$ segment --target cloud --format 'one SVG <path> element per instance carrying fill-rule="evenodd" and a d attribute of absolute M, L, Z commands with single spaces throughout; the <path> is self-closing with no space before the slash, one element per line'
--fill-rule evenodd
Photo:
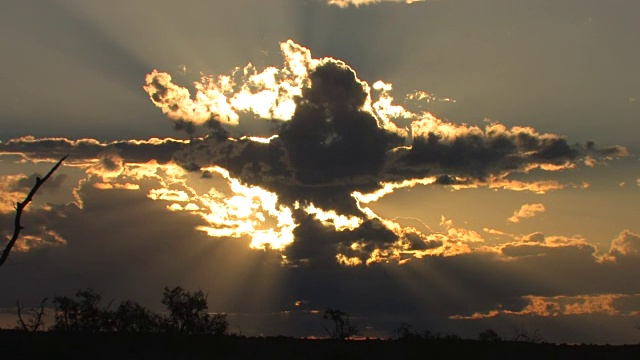
<path fill-rule="evenodd" d="M 230 75 L 204 76 L 193 84 L 197 91 L 192 100 L 188 89 L 173 83 L 171 75 L 155 70 L 146 76 L 145 90 L 154 104 L 175 121 L 177 128 L 186 125 L 187 129 L 193 129 L 193 126 L 216 122 L 227 125 L 239 125 L 242 114 L 249 113 L 263 119 L 290 120 L 296 108 L 295 99 L 301 95 L 302 89 L 308 81 L 308 69 L 316 66 L 318 60 L 311 58 L 309 50 L 290 40 L 281 44 L 281 50 L 285 61 L 282 68 L 269 67 L 259 72 L 254 65 L 249 64 L 242 68 L 236 68 Z"/>
<path fill-rule="evenodd" d="M 620 233 L 618 237 L 612 240 L 611 246 L 609 252 L 603 258 L 603 260 L 614 261 L 625 257 L 629 257 L 636 258 L 640 256 L 640 235 L 636 233 L 632 232 L 628 230 L 625 230 Z"/>
<path fill-rule="evenodd" d="M 56 206 L 44 205 L 37 207 L 32 203 L 23 214 L 21 224 L 23 228 L 20 233 L 19 240 L 14 244 L 13 251 L 18 252 L 25 252 L 46 247 L 56 247 L 66 245 L 67 241 L 58 231 L 54 230 L 56 223 L 60 221 L 63 216 L 63 212 Z M 10 212 L 0 212 L 0 224 L 7 225 L 0 228 L 0 248 L 3 250 L 6 244 L 13 234 L 13 223 L 15 216 L 15 209 Z"/>
<path fill-rule="evenodd" d="M 169 138 L 163 139 L 153 138 L 146 140 L 126 140 L 107 142 L 103 142 L 93 139 L 80 139 L 74 140 L 63 138 L 36 138 L 31 135 L 13 139 L 0 144 L 0 155 L 15 154 L 22 156 L 26 160 L 37 162 L 42 161 L 56 162 L 65 155 L 70 155 L 63 165 L 70 166 L 77 164 L 85 164 L 101 158 L 103 162 L 102 168 L 107 169 L 116 165 L 109 163 L 119 156 L 124 162 L 147 162 L 152 160 L 162 163 L 170 162 L 174 153 L 180 149 L 187 141 Z"/>
<path fill-rule="evenodd" d="M 344 8 L 351 6 L 355 6 L 356 7 L 364 5 L 369 5 L 378 3 L 383 2 L 387 2 L 404 3 L 408 4 L 425 1 L 426 0 L 327 0 L 329 5 L 334 5 L 339 7 Z"/>
<path fill-rule="evenodd" d="M 288 97 L 296 103 L 290 116 L 281 119 L 280 125 L 272 130 L 269 138 L 232 138 L 217 135 L 195 140 L 177 156 L 179 163 L 190 168 L 222 165 L 244 181 L 265 185 L 274 179 L 291 185 L 310 186 L 328 186 L 343 185 L 362 192 L 375 188 L 379 182 L 401 182 L 435 176 L 444 179 L 457 179 L 458 183 L 483 182 L 492 177 L 507 183 L 507 175 L 514 172 L 526 172 L 536 169 L 555 171 L 573 168 L 581 157 L 602 153 L 622 155 L 621 151 L 614 149 L 596 149 L 591 142 L 586 146 L 571 144 L 563 137 L 551 134 L 541 134 L 529 127 L 514 127 L 510 129 L 499 123 L 488 124 L 484 129 L 475 126 L 459 125 L 443 121 L 428 113 L 413 113 L 390 101 L 385 93 L 391 85 L 378 83 L 373 87 L 384 89 L 375 102 L 369 85 L 358 78 L 353 70 L 343 62 L 331 58 L 313 59 L 308 49 L 289 41 L 281 45 L 286 62 L 283 68 L 271 72 L 290 74 L 296 85 L 296 95 Z M 399 116 L 411 119 L 411 125 L 400 129 L 392 120 Z M 272 77 L 274 89 L 291 80 L 287 78 Z M 247 84 L 240 81 L 235 87 L 242 88 Z"/>
<path fill-rule="evenodd" d="M 75 189 L 77 206 L 83 207 L 81 189 L 89 185 L 100 190 L 135 190 L 151 178 L 160 184 L 146 194 L 150 200 L 165 202 L 168 210 L 187 213 L 202 220 L 198 230 L 216 237 L 254 237 L 249 246 L 261 249 L 276 249 L 282 252 L 284 262 L 294 265 L 327 261 L 352 265 L 391 261 L 399 263 L 427 256 L 452 256 L 472 252 L 483 240 L 479 234 L 443 222 L 441 231 L 422 231 L 379 216 L 365 205 L 399 189 L 417 186 L 447 186 L 453 189 L 482 187 L 542 193 L 575 185 L 543 180 L 529 182 L 510 178 L 515 173 L 525 174 L 535 169 L 550 172 L 575 168 L 586 157 L 602 159 L 625 155 L 625 148 L 597 148 L 592 141 L 584 145 L 570 143 L 560 135 L 540 133 L 529 127 L 516 126 L 509 128 L 499 123 L 490 123 L 482 127 L 444 121 L 427 112 L 412 112 L 394 101 L 392 84 L 379 81 L 370 86 L 345 62 L 332 58 L 313 58 L 309 49 L 289 40 L 280 44 L 284 65 L 260 70 L 251 64 L 237 68 L 228 75 L 204 75 L 194 85 L 195 95 L 185 87 L 174 83 L 170 74 L 156 70 L 147 75 L 144 88 L 153 104 L 174 121 L 175 127 L 190 132 L 190 140 L 158 139 L 103 142 L 92 139 L 35 138 L 26 136 L 0 144 L 0 154 L 18 154 L 29 161 L 53 161 L 66 154 L 72 155 L 64 165 L 83 169 L 88 176 Z M 209 186 L 209 190 L 193 186 L 193 176 Z M 205 136 L 194 136 L 204 130 Z"/>
<path fill-rule="evenodd" d="M 266 223 L 249 222 L 258 229 L 277 228 L 277 222 L 262 208 L 261 191 L 249 189 L 233 192 L 219 173 L 213 171 L 210 178 L 201 178 L 174 165 L 143 165 L 126 164 L 120 179 L 110 183 L 130 182 L 139 176 L 140 191 L 100 190 L 91 185 L 102 180 L 95 175 L 79 189 L 79 194 L 85 201 L 84 211 L 71 204 L 54 208 L 61 216 L 51 217 L 45 229 L 54 231 L 66 240 L 66 245 L 33 247 L 26 253 L 16 251 L 6 272 L 0 273 L 3 282 L 15 290 L 12 294 L 0 294 L 0 306 L 13 304 L 17 293 L 25 303 L 36 302 L 45 294 L 72 294 L 81 287 L 92 286 L 117 299 L 133 299 L 157 308 L 158 290 L 170 283 L 206 290 L 211 294 L 210 305 L 213 311 L 281 311 L 300 299 L 309 301 L 308 308 L 315 309 L 338 306 L 349 311 L 356 308 L 360 323 L 372 324 L 382 318 L 388 322 L 375 323 L 375 328 L 390 331 L 403 321 L 429 325 L 435 330 L 454 331 L 466 337 L 476 336 L 477 330 L 465 333 L 469 325 L 457 327 L 447 322 L 450 316 L 468 316 L 506 310 L 523 315 L 503 313 L 499 316 L 519 317 L 528 326 L 544 316 L 529 303 L 545 301 L 567 313 L 569 305 L 579 306 L 581 295 L 636 294 L 627 274 L 638 272 L 638 262 L 599 263 L 593 260 L 592 249 L 579 247 L 579 238 L 556 238 L 536 233 L 521 235 L 521 241 L 537 246 L 550 244 L 541 251 L 524 254 L 489 252 L 481 250 L 492 243 L 491 235 L 474 233 L 445 218 L 422 238 L 405 227 L 377 218 L 362 221 L 318 208 L 293 208 L 295 240 L 281 251 L 272 249 L 253 251 L 248 248 L 254 239 L 246 234 L 235 237 L 217 236 L 214 242 L 205 232 L 193 230 L 207 223 L 204 214 L 225 216 L 226 211 L 219 207 L 206 208 L 198 199 L 210 197 L 214 201 L 233 208 L 238 220 L 254 220 L 241 209 L 253 209 L 264 214 Z M 614 299 L 612 305 L 621 317 L 639 310 L 636 296 Z M 262 331 L 303 336 L 317 333 L 316 327 L 278 330 L 263 325 Z M 538 327 L 550 341 L 566 339 L 552 333 L 555 323 Z M 244 329 L 249 327 L 239 319 L 233 322 Z M 481 323 L 504 333 L 497 325 Z M 283 253 L 289 267 L 281 267 Z M 242 222 L 235 222 L 229 228 L 239 228 Z M 183 209 L 169 211 L 175 203 Z M 154 219 L 152 226 L 139 226 L 148 223 L 148 219 Z M 537 276 L 533 281 L 527 281 L 527 275 Z M 578 322 L 580 315 L 568 316 Z M 252 190 L 257 194 L 246 200 Z M 551 244 L 565 245 L 551 248 Z"/>
<path fill-rule="evenodd" d="M 445 185 L 455 189 L 478 186 L 542 193 L 571 186 L 584 187 L 589 185 L 561 184 L 555 181 L 541 180 L 529 182 L 509 178 L 514 172 L 526 173 L 534 170 L 557 171 L 575 168 L 584 157 L 599 158 L 625 155 L 620 147 L 598 149 L 592 141 L 584 145 L 570 143 L 560 135 L 539 133 L 529 127 L 517 126 L 510 128 L 498 123 L 489 123 L 484 128 L 444 121 L 427 112 L 415 113 L 396 103 L 391 95 L 392 85 L 379 81 L 372 86 L 360 79 L 352 68 L 342 61 L 331 58 L 313 58 L 309 50 L 289 40 L 280 44 L 284 62 L 282 68 L 269 67 L 260 72 L 251 65 L 230 75 L 206 76 L 194 84 L 197 91 L 192 100 L 181 89 L 175 97 L 170 90 L 176 87 L 168 77 L 157 71 L 148 75 L 146 88 L 154 104 L 175 120 L 215 130 L 210 135 L 195 138 L 174 154 L 173 159 L 186 170 L 208 172 L 212 169 L 223 169 L 229 173 L 224 178 L 273 194 L 282 208 L 291 213 L 287 232 L 294 228 L 288 261 L 311 260 L 300 247 L 323 244 L 333 253 L 321 256 L 350 265 L 392 260 L 402 263 L 411 257 L 464 253 L 467 245 L 454 245 L 459 234 L 425 234 L 414 228 L 402 228 L 397 223 L 381 218 L 363 205 L 401 188 L 423 185 Z M 243 125 L 243 114 L 277 122 L 269 131 L 261 136 L 230 136 Z M 201 111 L 192 111 L 194 102 L 207 107 L 208 116 L 200 116 Z M 244 97 L 257 104 L 263 101 L 264 106 L 240 106 Z M 225 115 L 228 108 L 238 115 L 236 121 Z M 402 128 L 395 123 L 400 118 L 409 124 Z M 277 110 L 281 104 L 286 104 L 287 113 Z M 206 230 L 212 235 L 217 233 L 216 226 Z M 350 225 L 336 226 L 338 220 Z"/>
<path fill-rule="evenodd" d="M 519 223 L 521 219 L 526 218 L 530 218 L 535 216 L 539 213 L 545 212 L 546 210 L 543 204 L 535 203 L 537 204 L 526 204 L 522 205 L 520 209 L 515 211 L 513 215 L 508 220 L 509 222 L 514 223 Z"/>
<path fill-rule="evenodd" d="M 547 317 L 597 314 L 612 315 L 637 316 L 639 311 L 627 311 L 619 309 L 621 301 L 628 300 L 640 301 L 640 294 L 588 294 L 586 295 L 562 295 L 549 297 L 529 295 L 520 298 L 526 302 L 526 306 L 519 310 L 511 310 L 500 308 L 486 312 L 476 312 L 471 315 L 466 316 L 460 315 L 452 315 L 449 319 L 460 320 L 477 320 L 490 318 L 502 315 L 532 316 Z"/>

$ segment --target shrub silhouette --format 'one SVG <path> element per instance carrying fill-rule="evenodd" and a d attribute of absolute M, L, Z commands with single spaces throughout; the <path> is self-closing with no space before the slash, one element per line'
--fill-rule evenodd
<path fill-rule="evenodd" d="M 394 333 L 397 334 L 399 339 L 404 340 L 430 339 L 434 338 L 430 331 L 426 330 L 422 332 L 417 332 L 412 330 L 412 325 L 404 322 L 403 321 L 398 328 L 394 330 Z"/>
<path fill-rule="evenodd" d="M 77 300 L 64 296 L 63 297 L 55 296 L 53 302 L 55 309 L 55 323 L 50 330 L 57 331 L 99 332 L 110 330 L 110 313 L 108 309 L 100 309 L 98 306 L 101 300 L 101 295 L 90 289 L 78 291 L 76 295 Z"/>
<path fill-rule="evenodd" d="M 156 332 L 160 331 L 161 317 L 145 308 L 136 302 L 128 300 L 121 303 L 113 314 L 112 317 L 112 330 L 117 332 L 130 333 L 143 333 Z"/>
<path fill-rule="evenodd" d="M 163 329 L 168 332 L 174 332 L 188 334 L 206 334 L 221 335 L 225 333 L 228 327 L 228 323 L 226 319 L 226 314 L 210 314 L 206 312 L 208 308 L 206 295 L 200 290 L 193 293 L 189 292 L 178 286 L 172 289 L 165 287 L 162 302 L 166 307 L 169 312 L 169 316 L 163 320 Z"/>
<path fill-rule="evenodd" d="M 494 342 L 503 340 L 498 336 L 498 335 L 493 329 L 486 329 L 479 333 L 478 338 L 481 341 L 487 341 Z"/>
<path fill-rule="evenodd" d="M 226 333 L 228 326 L 226 314 L 210 314 L 206 312 L 208 308 L 206 295 L 200 290 L 192 293 L 180 287 L 176 287 L 172 289 L 165 288 L 162 303 L 167 308 L 168 316 L 162 316 L 147 309 L 136 302 L 130 300 L 122 302 L 115 311 L 109 309 L 111 304 L 104 308 L 100 307 L 102 296 L 91 289 L 77 291 L 75 299 L 64 296 L 56 296 L 53 301 L 55 309 L 55 323 L 49 330 L 95 333 L 100 332 L 144 333 L 159 332 L 189 334 L 221 335 Z M 18 311 L 23 310 L 19 306 Z"/>
<path fill-rule="evenodd" d="M 328 308 L 325 312 L 323 316 L 324 319 L 329 320 L 333 323 L 333 327 L 330 329 L 325 326 L 324 329 L 329 334 L 330 338 L 335 339 L 347 339 L 357 334 L 358 330 L 357 326 L 353 325 L 348 314 L 340 310 Z"/>

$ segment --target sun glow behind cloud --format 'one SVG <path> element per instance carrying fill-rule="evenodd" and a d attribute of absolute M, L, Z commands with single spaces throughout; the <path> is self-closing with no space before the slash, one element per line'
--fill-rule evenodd
<path fill-rule="evenodd" d="M 193 83 L 197 91 L 192 100 L 188 88 L 173 84 L 171 76 L 167 73 L 155 70 L 147 75 L 145 89 L 155 104 L 172 119 L 190 122 L 196 124 L 203 124 L 212 119 L 228 125 L 238 125 L 241 112 L 250 112 L 264 119 L 290 120 L 295 110 L 295 98 L 301 95 L 303 87 L 308 83 L 308 68 L 314 68 L 319 61 L 311 58 L 310 51 L 290 41 L 281 43 L 281 50 L 285 60 L 283 68 L 268 67 L 260 72 L 254 65 L 249 64 L 242 68 L 237 68 L 229 75 L 203 75 L 200 81 Z"/>
<path fill-rule="evenodd" d="M 229 182 L 231 190 L 235 195 L 227 199 L 221 199 L 211 196 L 205 203 L 211 212 L 202 215 L 211 225 L 198 228 L 212 236 L 251 236 L 250 248 L 258 249 L 268 249 L 281 250 L 294 241 L 292 230 L 297 226 L 292 216 L 291 209 L 283 205 L 278 205 L 278 196 L 257 186 L 245 186 L 237 179 L 231 177 L 228 171 L 219 167 L 212 167 L 201 170 L 219 174 Z M 275 221 L 275 226 L 264 228 L 260 227 L 267 224 L 267 217 L 272 217 Z"/>
<path fill-rule="evenodd" d="M 351 266 L 384 262 L 403 263 L 427 256 L 455 256 L 485 249 L 483 237 L 475 231 L 454 226 L 450 220 L 442 219 L 440 231 L 423 231 L 380 216 L 366 205 L 398 190 L 418 186 L 446 186 L 452 190 L 481 187 L 543 193 L 574 185 L 542 180 L 527 182 L 510 178 L 511 173 L 527 173 L 535 169 L 552 172 L 572 169 L 582 157 L 612 157 L 625 155 L 622 148 L 596 149 L 593 144 L 571 146 L 563 136 L 535 132 L 531 127 L 508 127 L 494 121 L 482 127 L 445 121 L 425 111 L 413 112 L 393 98 L 393 84 L 377 81 L 371 86 L 343 61 L 331 58 L 313 58 L 309 49 L 289 40 L 279 44 L 284 61 L 281 68 L 270 67 L 260 70 L 251 64 L 236 68 L 228 75 L 203 75 L 193 85 L 197 91 L 192 95 L 187 88 L 173 83 L 171 75 L 155 70 L 148 74 L 144 88 L 154 105 L 176 122 L 176 128 L 201 127 L 212 132 L 204 137 L 191 137 L 190 141 L 151 140 L 106 144 L 88 140 L 45 139 L 61 148 L 77 149 L 81 145 L 93 151 L 94 156 L 74 165 L 85 169 L 89 179 L 80 181 L 79 188 L 89 181 L 98 189 L 138 189 L 142 179 L 154 179 L 159 184 L 146 195 L 152 200 L 166 202 L 168 210 L 187 212 L 205 221 L 198 229 L 213 237 L 248 237 L 251 248 L 278 250 L 285 259 L 298 233 L 304 234 L 309 226 L 319 226 L 328 236 L 343 239 L 333 249 L 336 262 Z M 169 145 L 164 164 L 128 159 L 128 153 L 137 145 L 162 148 Z M 271 121 L 270 133 L 230 135 L 228 129 L 240 128 L 249 115 L 253 123 Z M 201 174 L 204 180 L 215 177 L 211 189 L 198 190 L 188 182 L 189 173 Z M 41 146 L 35 138 L 21 138 L 6 143 L 10 147 Z M 436 101 L 425 92 L 416 91 L 402 98 L 408 101 Z M 82 200 L 76 188 L 77 204 L 82 208 Z M 304 221 L 308 215 L 316 223 Z"/>
<path fill-rule="evenodd" d="M 640 294 L 630 275 L 640 270 L 640 229 L 634 218 L 640 196 L 637 157 L 619 147 L 601 148 L 621 141 L 637 149 L 632 135 L 639 95 L 628 77 L 639 52 L 630 50 L 632 22 L 623 6 L 597 6 L 598 0 L 586 0 L 576 16 L 574 2 L 547 2 L 553 5 L 521 7 L 513 0 L 500 7 L 471 1 L 348 0 L 254 1 L 252 13 L 239 2 L 198 1 L 186 6 L 171 2 L 123 2 L 115 7 L 98 2 L 49 2 L 30 24 L 10 22 L 7 34 L 27 35 L 9 55 L 8 76 L 5 137 L 0 144 L 1 244 L 11 232 L 16 203 L 25 197 L 38 171 L 43 174 L 62 155 L 71 154 L 48 188 L 44 186 L 24 214 L 25 229 L 5 273 L 8 286 L 30 298 L 80 282 L 99 286 L 115 299 L 130 298 L 152 306 L 150 295 L 169 283 L 208 291 L 212 311 L 228 311 L 230 323 L 250 336 L 264 334 L 302 336 L 299 315 L 332 306 L 356 312 L 363 330 L 391 330 L 403 321 L 472 338 L 482 329 L 491 328 L 506 340 L 516 326 L 541 332 L 549 342 L 635 342 L 635 324 L 640 321 Z M 30 7 L 17 1 L 2 12 L 7 19 L 32 14 Z M 36 126 L 53 118 L 66 138 L 50 138 L 52 126 Z M 280 322 L 247 319 L 284 310 Z M 21 53 L 49 63 L 38 71 Z M 548 18 L 543 29 L 536 20 L 552 12 L 567 15 Z M 13 306 L 15 299 L 3 293 L 4 306 Z M 440 19 L 454 19 L 455 26 L 442 27 Z M 173 136 L 183 139 L 148 139 Z"/>

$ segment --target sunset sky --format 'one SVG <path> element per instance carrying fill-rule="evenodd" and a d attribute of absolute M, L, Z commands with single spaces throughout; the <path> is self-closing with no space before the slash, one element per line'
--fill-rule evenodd
<path fill-rule="evenodd" d="M 638 45 L 640 2 L 633 0 L 387 0 L 306 0 L 168 1 L 31 0 L 6 2 L 0 12 L 0 193 L 0 246 L 12 236 L 16 202 L 64 155 L 70 155 L 23 214 L 23 232 L 7 262 L 0 269 L 0 326 L 11 325 L 16 299 L 35 305 L 45 296 L 70 295 L 88 286 L 117 301 L 131 299 L 158 311 L 164 286 L 206 291 L 211 311 L 229 313 L 230 330 L 247 335 L 324 336 L 322 313 L 329 306 L 351 313 L 363 336 L 390 337 L 403 321 L 417 330 L 457 334 L 470 339 L 489 327 L 508 340 L 520 329 L 541 334 L 549 342 L 637 344 L 640 324 L 640 166 L 640 49 Z"/>

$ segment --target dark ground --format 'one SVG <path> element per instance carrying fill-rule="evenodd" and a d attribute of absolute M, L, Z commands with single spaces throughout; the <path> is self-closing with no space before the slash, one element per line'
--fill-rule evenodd
<path fill-rule="evenodd" d="M 82 334 L 47 332 L 30 333 L 11 330 L 0 330 L 0 359 L 229 359 L 420 359 L 636 359 L 640 359 L 640 345 L 629 345 L 623 346 L 538 344 L 521 342 L 483 342 L 472 340 L 374 340 L 352 341 L 298 339 L 282 337 L 250 338 L 231 336 L 214 337 L 210 336 L 185 336 L 161 334 Z"/>

